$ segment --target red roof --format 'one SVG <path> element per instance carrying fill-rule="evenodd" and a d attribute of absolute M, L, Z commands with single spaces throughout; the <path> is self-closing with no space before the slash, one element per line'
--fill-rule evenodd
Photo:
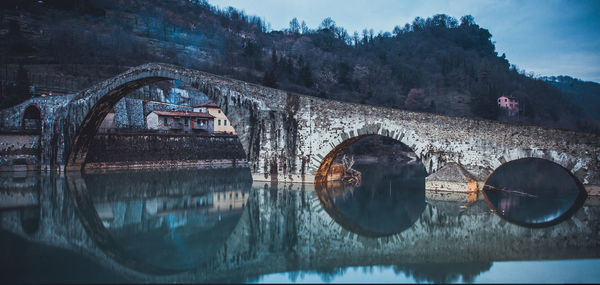
<path fill-rule="evenodd" d="M 203 103 L 192 107 L 200 107 L 215 108 L 219 108 L 219 106 L 218 106 L 213 102 L 205 102 L 207 103 Z"/>
<path fill-rule="evenodd" d="M 155 113 L 162 116 L 171 116 L 186 117 L 190 117 L 209 118 L 215 118 L 215 117 L 207 113 L 193 112 L 181 112 L 161 111 L 152 111 L 152 113 Z"/>

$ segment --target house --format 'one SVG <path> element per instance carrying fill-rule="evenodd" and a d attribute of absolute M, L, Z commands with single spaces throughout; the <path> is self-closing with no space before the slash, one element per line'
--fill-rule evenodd
<path fill-rule="evenodd" d="M 150 130 L 156 130 L 160 132 L 167 133 L 192 134 L 210 134 L 214 133 L 214 117 L 208 113 L 198 112 L 155 111 L 149 113 L 146 117 L 146 127 Z"/>
<path fill-rule="evenodd" d="M 499 108 L 504 109 L 509 116 L 514 116 L 519 114 L 519 103 L 518 99 L 512 96 L 506 97 L 507 96 L 502 96 L 498 98 L 498 104 Z"/>
<path fill-rule="evenodd" d="M 227 117 L 215 103 L 210 102 L 194 106 L 193 109 L 194 112 L 207 112 L 214 117 L 214 132 L 219 133 L 236 134 L 235 130 L 231 124 L 231 123 Z"/>

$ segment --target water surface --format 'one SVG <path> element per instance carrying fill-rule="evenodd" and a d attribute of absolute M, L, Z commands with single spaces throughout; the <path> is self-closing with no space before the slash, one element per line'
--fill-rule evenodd
<path fill-rule="evenodd" d="M 471 203 L 464 198 L 437 200 L 425 192 L 423 166 L 397 166 L 355 165 L 363 174 L 362 185 L 287 185 L 252 182 L 247 169 L 113 172 L 60 177 L 33 175 L 15 177 L 11 174 L 1 175 L 0 246 L 3 283 L 112 283 L 285 282 L 593 282 L 600 282 L 600 272 L 594 269 L 600 266 L 600 246 L 599 231 L 600 203 L 590 197 L 580 204 L 561 192 L 545 195 L 554 202 L 527 203 L 488 193 Z M 537 220 L 546 223 L 542 228 L 536 225 Z"/>

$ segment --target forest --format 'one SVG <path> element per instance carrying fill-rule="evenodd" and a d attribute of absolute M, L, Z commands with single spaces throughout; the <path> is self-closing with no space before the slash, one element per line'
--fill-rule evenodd
<path fill-rule="evenodd" d="M 318 27 L 308 27 L 303 20 L 291 17 L 288 29 L 272 31 L 266 19 L 248 15 L 234 8 L 219 9 L 202 0 L 60 0 L 34 1 L 11 0 L 0 3 L 0 47 L 2 70 L 2 107 L 13 105 L 29 97 L 27 87 L 36 74 L 51 74 L 77 82 L 75 89 L 84 88 L 134 66 L 149 62 L 165 62 L 311 96 L 372 105 L 449 115 L 600 133 L 600 119 L 589 112 L 590 104 L 573 90 L 543 78 L 537 78 L 511 64 L 504 54 L 498 55 L 490 32 L 477 24 L 472 16 L 466 15 L 458 19 L 442 14 L 425 18 L 417 17 L 410 23 L 399 23 L 390 32 L 370 29 L 350 33 L 330 18 L 325 18 Z M 508 117 L 497 107 L 497 98 L 504 95 L 518 97 L 521 109 L 517 117 Z"/>

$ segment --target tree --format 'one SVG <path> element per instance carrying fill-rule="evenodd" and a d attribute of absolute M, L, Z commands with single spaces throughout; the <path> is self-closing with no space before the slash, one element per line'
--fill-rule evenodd
<path fill-rule="evenodd" d="M 289 25 L 290 33 L 294 34 L 298 34 L 300 32 L 300 28 L 301 28 L 299 23 L 297 19 L 297 18 L 294 17 L 290 22 Z"/>
<path fill-rule="evenodd" d="M 313 81 L 311 69 L 309 63 L 305 63 L 301 68 L 299 74 L 300 80 L 303 84 L 304 86 L 309 87 L 309 88 L 313 86 L 314 82 Z"/>
<path fill-rule="evenodd" d="M 460 18 L 461 23 L 460 26 L 468 27 L 469 26 L 474 26 L 475 24 L 474 17 L 470 15 L 465 15 Z"/>
<path fill-rule="evenodd" d="M 396 25 L 393 30 L 393 32 L 392 32 L 395 37 L 399 37 L 402 33 L 403 32 L 401 27 L 397 25 Z"/>
<path fill-rule="evenodd" d="M 326 17 L 322 22 L 319 27 L 319 30 L 328 30 L 332 32 L 334 31 L 336 24 L 335 26 L 335 21 L 333 20 L 329 17 Z"/>
<path fill-rule="evenodd" d="M 307 23 L 303 20 L 301 24 L 301 30 L 302 34 L 306 34 L 310 32 L 310 30 L 306 24 Z"/>
<path fill-rule="evenodd" d="M 424 30 L 426 25 L 426 21 L 422 18 L 420 17 L 416 17 L 413 22 L 412 25 L 412 29 L 415 31 L 420 31 Z"/>
<path fill-rule="evenodd" d="M 416 110 L 422 109 L 425 97 L 425 93 L 424 89 L 420 88 L 412 88 L 408 94 L 406 99 L 405 102 L 405 107 L 409 109 Z"/>
<path fill-rule="evenodd" d="M 345 43 L 348 43 L 349 39 L 349 37 L 347 31 L 342 27 L 334 27 L 333 31 L 336 38 L 341 40 Z"/>
<path fill-rule="evenodd" d="M 269 87 L 276 88 L 278 87 L 277 78 L 274 70 L 272 69 L 269 70 L 265 72 L 262 80 L 262 84 Z"/>
<path fill-rule="evenodd" d="M 471 91 L 472 92 L 470 105 L 472 113 L 482 118 L 494 120 L 498 118 L 500 111 L 497 104 L 497 100 L 498 96 L 497 91 L 494 87 L 484 82 L 479 82 L 474 85 Z"/>
<path fill-rule="evenodd" d="M 359 35 L 357 31 L 356 30 L 353 34 L 353 43 L 356 48 L 359 44 Z"/>
<path fill-rule="evenodd" d="M 278 59 L 277 54 L 275 49 L 273 48 L 271 51 L 271 61 L 273 66 L 276 66 L 278 63 Z"/>

